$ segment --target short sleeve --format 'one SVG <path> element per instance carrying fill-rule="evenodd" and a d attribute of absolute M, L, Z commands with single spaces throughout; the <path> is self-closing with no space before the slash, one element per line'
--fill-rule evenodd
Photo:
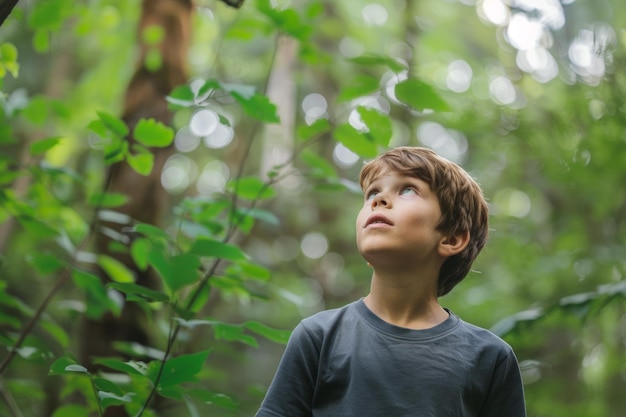
<path fill-rule="evenodd" d="M 495 367 L 490 386 L 485 402 L 479 417 L 526 417 L 526 411 L 522 378 L 517 359 L 510 348 L 500 359 Z"/>
<path fill-rule="evenodd" d="M 259 410 L 255 417 L 308 417 L 312 414 L 311 407 L 318 367 L 319 357 L 319 346 L 301 322 L 293 331 L 279 364 L 277 370 Z"/>

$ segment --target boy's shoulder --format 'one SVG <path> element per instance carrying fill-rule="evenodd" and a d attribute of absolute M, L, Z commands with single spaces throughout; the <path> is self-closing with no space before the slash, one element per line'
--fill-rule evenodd
<path fill-rule="evenodd" d="M 355 301 L 339 307 L 323 310 L 316 313 L 302 320 L 301 324 L 308 328 L 332 327 L 334 324 L 343 319 L 351 319 L 356 312 L 355 307 L 359 301 Z"/>
<path fill-rule="evenodd" d="M 459 331 L 475 346 L 485 349 L 495 350 L 507 355 L 512 353 L 513 351 L 512 347 L 504 340 L 490 330 L 459 319 L 461 324 Z"/>

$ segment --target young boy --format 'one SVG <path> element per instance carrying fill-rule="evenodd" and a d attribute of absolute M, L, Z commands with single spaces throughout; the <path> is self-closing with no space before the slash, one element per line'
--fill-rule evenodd
<path fill-rule="evenodd" d="M 522 417 L 526 416 L 523 389 L 518 363 L 511 348 L 494 334 L 465 322 L 439 304 L 438 297 L 445 295 L 467 275 L 474 260 L 486 242 L 488 231 L 488 208 L 478 184 L 459 166 L 424 148 L 400 147 L 387 152 L 365 165 L 361 172 L 360 181 L 364 194 L 364 203 L 356 219 L 357 245 L 362 256 L 373 269 L 370 292 L 367 296 L 338 309 L 324 311 L 303 320 L 294 330 L 257 417 L 397 417 Z"/>

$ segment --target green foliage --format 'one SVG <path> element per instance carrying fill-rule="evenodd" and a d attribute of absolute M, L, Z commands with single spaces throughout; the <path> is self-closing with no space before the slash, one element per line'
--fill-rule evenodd
<path fill-rule="evenodd" d="M 122 93 L 133 67 L 133 49 L 138 41 L 148 48 L 144 64 L 149 71 L 160 71 L 164 62 L 158 47 L 169 34 L 160 26 L 148 26 L 134 39 L 140 2 L 39 0 L 18 7 L 3 28 L 0 56 L 0 339 L 3 348 L 0 415 L 102 416 L 110 407 L 122 407 L 132 416 L 179 415 L 250 415 L 255 411 L 291 329 L 303 315 L 352 300 L 367 291 L 369 272 L 353 246 L 353 208 L 362 203 L 356 180 L 360 163 L 392 145 L 425 145 L 462 164 L 481 182 L 491 206 L 491 240 L 469 277 L 442 302 L 466 320 L 491 328 L 514 346 L 525 376 L 530 416 L 619 416 L 626 405 L 622 395 L 624 369 L 624 169 L 625 94 L 623 18 L 578 2 L 564 5 L 567 31 L 545 26 L 540 39 L 551 39 L 533 49 L 516 48 L 504 22 L 490 22 L 479 1 L 475 12 L 463 2 L 380 2 L 368 6 L 350 2 L 249 0 L 238 12 L 201 0 L 194 19 L 190 82 L 177 87 L 165 97 L 173 115 L 171 127 L 149 115 L 128 124 L 119 117 Z M 121 212 L 136 195 L 106 189 L 103 173 L 113 164 L 126 164 L 142 177 L 183 178 L 181 189 L 172 191 L 174 203 L 163 226 L 143 223 Z M 78 360 L 83 316 L 104 326 L 109 318 L 122 318 L 131 306 L 144 313 L 150 341 L 113 343 L 117 355 L 94 358 L 94 366 Z M 195 111 L 214 110 L 224 139 L 232 132 L 231 144 L 189 148 L 181 146 Z M 304 242 L 312 234 L 322 235 L 329 249 L 319 257 L 306 254 Z M 598 65 L 582 68 L 575 53 L 586 46 L 584 28 L 596 38 L 588 58 Z M 176 174 L 154 172 L 159 152 L 176 148 L 180 151 L 165 164 Z M 105 255 L 91 247 L 95 234 L 106 231 L 110 249 Z M 508 12 L 538 17 L 544 9 L 519 7 Z M 55 410 L 43 409 L 52 396 L 60 398 Z M 548 78 L 552 58 L 561 76 Z M 284 95 L 295 84 L 294 97 Z"/>
<path fill-rule="evenodd" d="M 0 46 L 0 79 L 5 77 L 6 73 L 10 73 L 13 77 L 17 78 L 19 73 L 18 52 L 17 48 L 13 44 L 9 43 L 2 43 Z"/>
<path fill-rule="evenodd" d="M 143 119 L 139 121 L 134 129 L 133 134 L 134 138 L 140 143 L 148 147 L 165 147 L 170 146 L 174 138 L 174 133 L 172 129 L 153 119 Z"/>
<path fill-rule="evenodd" d="M 417 110 L 422 111 L 428 109 L 438 111 L 448 111 L 450 110 L 446 103 L 442 100 L 436 92 L 433 87 L 418 79 L 409 79 L 398 83 L 395 87 L 395 93 L 397 98 Z"/>

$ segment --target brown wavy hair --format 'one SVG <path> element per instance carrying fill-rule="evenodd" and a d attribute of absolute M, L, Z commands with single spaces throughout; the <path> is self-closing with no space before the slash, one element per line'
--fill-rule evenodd
<path fill-rule="evenodd" d="M 427 183 L 438 198 L 442 216 L 436 230 L 451 236 L 469 232 L 469 243 L 463 251 L 446 259 L 441 268 L 438 280 L 438 296 L 443 296 L 467 276 L 474 261 L 486 243 L 488 236 L 488 206 L 484 198 L 482 190 L 476 181 L 460 166 L 444 158 L 427 148 L 405 146 L 392 149 L 365 164 L 361 171 L 359 181 L 363 191 L 382 172 L 386 170 L 418 178 Z"/>

